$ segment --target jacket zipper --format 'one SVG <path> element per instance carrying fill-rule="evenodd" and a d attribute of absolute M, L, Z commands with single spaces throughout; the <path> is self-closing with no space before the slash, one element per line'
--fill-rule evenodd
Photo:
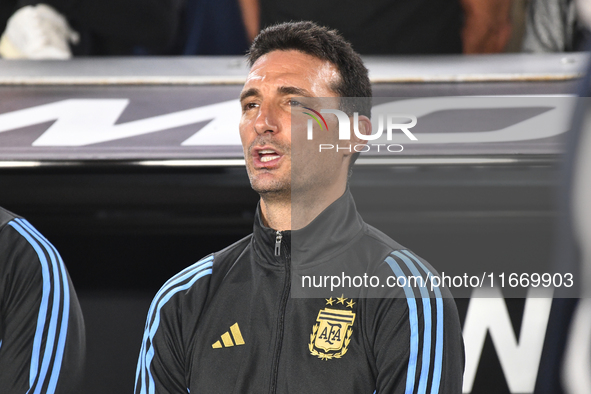
<path fill-rule="evenodd" d="M 280 256 L 281 246 L 282 237 L 283 237 L 282 233 L 280 231 L 276 231 L 276 239 L 274 253 L 275 256 Z"/>
<path fill-rule="evenodd" d="M 288 249 L 284 245 L 283 249 L 285 253 L 284 255 L 286 263 L 285 266 L 286 270 L 285 277 L 285 282 L 280 305 L 279 314 L 279 319 L 276 346 L 272 367 L 272 373 L 270 389 L 270 394 L 275 394 L 277 391 L 277 382 L 280 356 L 282 348 L 283 335 L 284 331 L 285 311 L 291 287 L 291 279 L 290 254 Z M 283 235 L 280 231 L 276 231 L 275 256 L 281 256 L 282 239 Z"/>

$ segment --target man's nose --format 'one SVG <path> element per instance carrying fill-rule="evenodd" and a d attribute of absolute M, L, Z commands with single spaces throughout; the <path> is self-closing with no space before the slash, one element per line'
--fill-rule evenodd
<path fill-rule="evenodd" d="M 261 105 L 254 124 L 255 130 L 258 134 L 271 133 L 275 133 L 279 131 L 279 121 L 277 111 L 271 104 L 262 103 Z"/>

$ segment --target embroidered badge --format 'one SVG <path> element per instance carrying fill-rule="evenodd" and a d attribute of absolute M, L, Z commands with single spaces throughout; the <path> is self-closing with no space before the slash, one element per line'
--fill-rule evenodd
<path fill-rule="evenodd" d="M 332 306 L 336 303 L 334 308 L 326 308 L 319 311 L 317 318 L 317 323 L 313 326 L 309 344 L 309 350 L 311 354 L 323 360 L 327 360 L 335 358 L 340 358 L 346 354 L 351 338 L 355 317 L 355 313 L 346 309 L 348 307 L 353 308 L 354 303 L 352 299 L 347 303 L 347 299 L 342 296 L 335 299 L 331 298 L 326 300 L 328 305 Z M 342 304 L 344 309 L 337 309 L 338 304 Z"/>

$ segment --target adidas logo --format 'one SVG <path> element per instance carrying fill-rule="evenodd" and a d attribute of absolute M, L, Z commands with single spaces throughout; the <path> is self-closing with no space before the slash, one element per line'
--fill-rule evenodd
<path fill-rule="evenodd" d="M 238 323 L 236 323 L 230 327 L 230 331 L 225 332 L 221 337 L 221 342 L 219 340 L 212 344 L 212 348 L 216 349 L 224 347 L 231 347 L 235 346 L 244 345 L 245 343 L 238 325 Z"/>

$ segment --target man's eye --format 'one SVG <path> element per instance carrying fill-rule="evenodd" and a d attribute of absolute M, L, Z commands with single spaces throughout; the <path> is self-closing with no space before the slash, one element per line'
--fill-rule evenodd
<path fill-rule="evenodd" d="M 257 104 L 253 102 L 248 102 L 250 103 L 245 103 L 243 106 L 243 110 L 247 110 L 258 107 L 257 106 Z"/>
<path fill-rule="evenodd" d="M 301 104 L 299 101 L 292 99 L 291 99 L 289 104 L 291 105 L 289 106 L 302 106 L 302 102 Z"/>

